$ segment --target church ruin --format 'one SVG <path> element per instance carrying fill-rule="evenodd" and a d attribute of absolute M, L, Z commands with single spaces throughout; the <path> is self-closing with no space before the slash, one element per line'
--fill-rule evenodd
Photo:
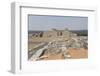
<path fill-rule="evenodd" d="M 48 31 L 40 32 L 36 33 L 32 33 L 30 36 L 33 38 L 38 37 L 43 38 L 47 38 L 60 37 L 64 37 L 68 38 L 73 36 L 77 36 L 77 34 L 70 32 L 67 28 L 63 30 L 53 29 L 55 28 L 52 29 Z"/>
<path fill-rule="evenodd" d="M 85 50 L 86 53 L 84 54 L 83 53 L 80 55 L 79 53 L 78 57 L 79 58 L 87 58 L 88 41 L 88 37 L 86 36 L 78 36 L 77 33 L 73 32 L 72 32 L 66 28 L 67 29 L 62 30 L 56 29 L 53 28 L 53 29 L 46 31 L 34 31 L 28 34 L 29 38 L 28 39 L 28 59 L 35 61 L 39 60 L 48 59 L 51 57 L 52 60 L 53 56 L 60 56 L 56 58 L 56 57 L 53 58 L 59 59 L 59 57 L 65 59 L 70 58 L 74 58 L 78 56 L 77 55 L 74 57 L 73 56 L 75 55 L 71 55 L 74 53 L 72 52 L 77 52 L 77 51 L 70 52 L 70 49 L 78 50 L 82 49 Z M 80 56 L 82 55 L 86 55 L 84 56 Z M 80 54 L 81 51 L 79 51 Z"/>

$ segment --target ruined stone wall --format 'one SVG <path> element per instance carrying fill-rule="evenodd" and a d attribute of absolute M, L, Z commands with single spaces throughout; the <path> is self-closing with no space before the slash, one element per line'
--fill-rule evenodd
<path fill-rule="evenodd" d="M 61 36 L 69 38 L 70 36 L 70 32 L 68 31 L 63 31 L 63 35 Z"/>
<path fill-rule="evenodd" d="M 42 37 L 40 38 L 60 38 L 58 37 L 68 38 L 77 36 L 78 35 L 71 32 L 68 30 L 50 30 L 52 31 L 47 31 L 38 33 L 34 33 L 32 36 L 32 38 L 38 37 L 38 38 Z"/>
<path fill-rule="evenodd" d="M 47 38 L 45 37 L 49 38 L 51 37 L 54 38 L 61 37 L 65 37 L 70 38 L 71 34 L 69 31 L 46 31 L 43 33 L 43 37 Z"/>
<path fill-rule="evenodd" d="M 48 38 L 53 37 L 57 37 L 57 32 L 53 31 L 47 31 L 43 33 L 43 37 L 47 37 Z"/>

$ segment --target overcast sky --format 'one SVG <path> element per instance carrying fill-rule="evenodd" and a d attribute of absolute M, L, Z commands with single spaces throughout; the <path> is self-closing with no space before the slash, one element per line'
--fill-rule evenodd
<path fill-rule="evenodd" d="M 44 30 L 42 31 L 51 30 L 52 28 L 61 29 L 68 28 L 70 30 L 87 30 L 88 28 L 88 18 L 86 17 L 80 17 L 76 16 L 78 17 L 72 16 L 45 16 L 33 15 L 29 15 L 29 21 L 28 19 L 29 23 L 28 21 L 29 25 L 28 23 L 29 27 L 28 25 L 29 29 L 30 30 L 34 30 L 32 31 L 37 30 L 42 30 L 40 31 Z"/>

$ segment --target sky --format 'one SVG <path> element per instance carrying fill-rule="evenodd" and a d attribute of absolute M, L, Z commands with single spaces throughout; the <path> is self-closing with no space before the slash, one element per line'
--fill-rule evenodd
<path fill-rule="evenodd" d="M 31 31 L 29 30 L 33 31 L 38 30 L 45 31 L 53 29 L 51 28 L 60 29 L 58 30 L 68 28 L 70 30 L 87 30 L 88 28 L 88 18 L 86 17 L 72 16 L 50 16 L 36 15 L 29 15 L 28 18 L 29 19 L 28 22 L 28 30 Z"/>

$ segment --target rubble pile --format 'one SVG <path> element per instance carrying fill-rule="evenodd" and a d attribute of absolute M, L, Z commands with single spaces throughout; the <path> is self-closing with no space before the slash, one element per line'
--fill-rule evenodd
<path fill-rule="evenodd" d="M 36 60 L 41 60 L 48 57 L 48 55 L 53 55 L 62 54 L 65 59 L 68 58 L 70 58 L 71 57 L 69 53 L 68 54 L 68 49 L 71 48 L 79 49 L 80 48 L 88 49 L 88 44 L 86 35 L 85 37 L 83 36 L 84 37 L 79 36 L 81 37 L 73 37 L 69 39 L 60 39 L 56 40 L 58 39 L 50 41 L 45 47 L 45 49 L 41 49 L 39 50 L 35 53 L 34 54 L 32 58 L 33 59 L 34 58 Z"/>

